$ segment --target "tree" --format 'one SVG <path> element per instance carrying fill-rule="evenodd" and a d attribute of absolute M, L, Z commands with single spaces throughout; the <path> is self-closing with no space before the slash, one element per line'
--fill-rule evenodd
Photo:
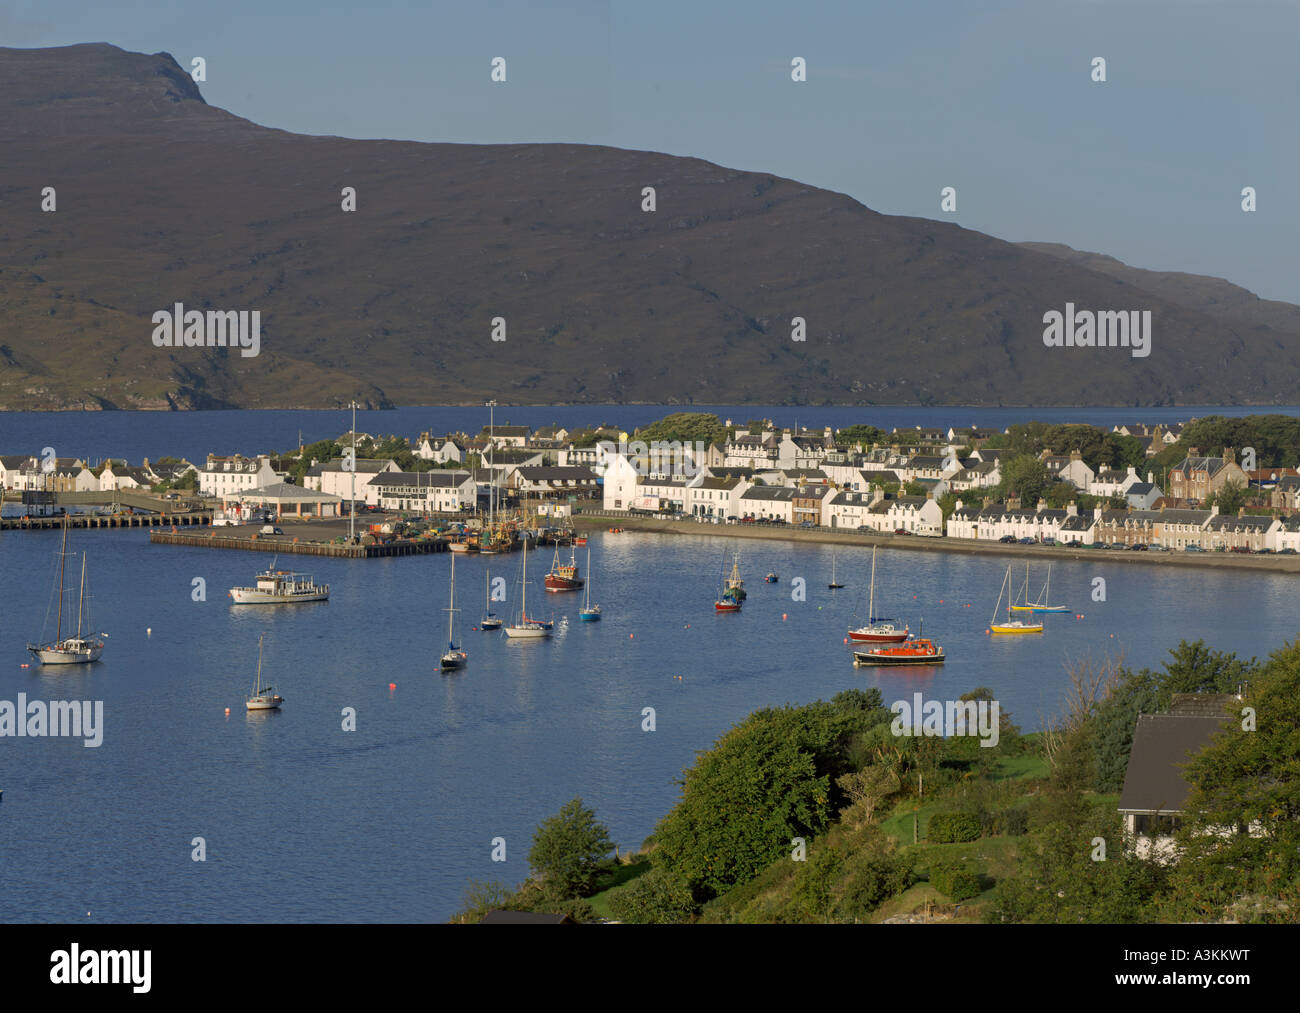
<path fill-rule="evenodd" d="M 1245 505 L 1247 492 L 1243 485 L 1235 479 L 1229 479 L 1219 490 L 1208 497 L 1205 504 L 1207 508 L 1214 505 L 1218 506 L 1220 515 L 1235 515 L 1241 507 Z"/>
<path fill-rule="evenodd" d="M 684 444 L 693 444 L 698 441 L 707 446 L 714 444 L 721 446 L 727 439 L 727 428 L 715 414 L 682 412 L 671 414 L 636 431 L 636 439 L 649 443 L 653 441 L 673 442 L 678 441 Z"/>
<path fill-rule="evenodd" d="M 547 894 L 553 898 L 568 898 L 588 896 L 592 891 L 600 864 L 614 846 L 605 826 L 597 822 L 594 812 L 583 805 L 581 798 L 575 798 L 563 806 L 558 814 L 543 821 L 536 830 L 529 856 L 529 864 Z"/>
<path fill-rule="evenodd" d="M 1003 477 L 999 487 L 999 492 L 1003 498 L 1014 496 L 1027 508 L 1033 507 L 1044 494 L 1051 480 L 1048 470 L 1043 462 L 1029 455 L 1021 455 L 1013 458 L 1003 465 L 1002 471 Z"/>
<path fill-rule="evenodd" d="M 834 435 L 834 442 L 839 449 L 846 449 L 857 444 L 869 446 L 883 442 L 886 435 L 883 431 L 874 426 L 863 424 L 855 424 L 837 430 Z"/>

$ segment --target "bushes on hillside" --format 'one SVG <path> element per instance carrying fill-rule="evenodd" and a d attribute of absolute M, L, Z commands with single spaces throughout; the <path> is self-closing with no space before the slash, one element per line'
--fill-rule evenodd
<path fill-rule="evenodd" d="M 615 918 L 624 922 L 640 924 L 670 924 L 688 922 L 698 909 L 690 889 L 683 883 L 662 869 L 655 868 L 643 874 L 626 886 L 609 894 L 609 907 Z"/>
<path fill-rule="evenodd" d="M 982 890 L 982 884 L 979 875 L 961 864 L 936 862 L 930 869 L 929 880 L 931 885 L 954 901 L 959 902 L 977 896 Z"/>
<path fill-rule="evenodd" d="M 930 819 L 927 832 L 927 839 L 933 843 L 954 843 L 978 840 L 981 835 L 981 825 L 979 817 L 971 813 L 960 812 L 956 813 L 936 813 Z"/>

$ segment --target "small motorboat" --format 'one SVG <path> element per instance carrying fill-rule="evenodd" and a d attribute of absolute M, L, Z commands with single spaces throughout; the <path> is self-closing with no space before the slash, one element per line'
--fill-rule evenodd
<path fill-rule="evenodd" d="M 764 579 L 766 583 L 777 583 L 779 579 L 778 575 L 773 572 L 769 572 Z"/>

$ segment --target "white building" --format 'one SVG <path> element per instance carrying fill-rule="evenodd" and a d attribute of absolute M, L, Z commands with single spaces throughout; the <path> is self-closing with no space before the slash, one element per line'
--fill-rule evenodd
<path fill-rule="evenodd" d="M 367 484 L 375 490 L 379 507 L 386 510 L 439 513 L 455 513 L 473 508 L 476 502 L 477 486 L 468 472 L 459 471 L 436 470 L 427 472 L 383 471 L 370 478 Z"/>
<path fill-rule="evenodd" d="M 303 477 L 303 487 L 336 496 L 349 502 L 355 493 L 356 500 L 371 506 L 379 506 L 378 487 L 369 486 L 370 480 L 376 475 L 387 472 L 396 473 L 401 471 L 392 459 L 356 459 L 355 471 L 344 468 L 344 459 L 337 458 L 313 465 Z"/>
<path fill-rule="evenodd" d="M 204 466 L 197 469 L 199 478 L 199 490 L 202 495 L 223 498 L 237 497 L 240 492 L 258 487 L 271 485 L 282 480 L 286 474 L 273 469 L 269 455 L 259 455 L 252 459 L 239 455 L 223 457 L 209 454 Z"/>

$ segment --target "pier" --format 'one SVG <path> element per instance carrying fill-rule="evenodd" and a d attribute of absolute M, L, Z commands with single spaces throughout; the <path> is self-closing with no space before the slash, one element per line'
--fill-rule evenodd
<path fill-rule="evenodd" d="M 123 513 L 108 515 L 67 513 L 66 520 L 70 528 L 145 528 L 168 527 L 192 527 L 211 524 L 212 511 L 193 511 L 188 512 L 160 514 L 148 513 Z M 29 516 L 0 518 L 0 530 L 36 530 L 61 528 L 65 519 L 63 515 L 50 516 Z"/>
<path fill-rule="evenodd" d="M 361 545 L 355 545 L 335 540 L 303 540 L 299 537 L 277 536 L 262 536 L 253 532 L 235 534 L 231 529 L 213 530 L 208 533 L 154 530 L 150 532 L 150 544 L 267 552 L 337 558 L 362 559 L 430 554 L 448 551 L 448 541 L 438 538 L 400 539 Z"/>

